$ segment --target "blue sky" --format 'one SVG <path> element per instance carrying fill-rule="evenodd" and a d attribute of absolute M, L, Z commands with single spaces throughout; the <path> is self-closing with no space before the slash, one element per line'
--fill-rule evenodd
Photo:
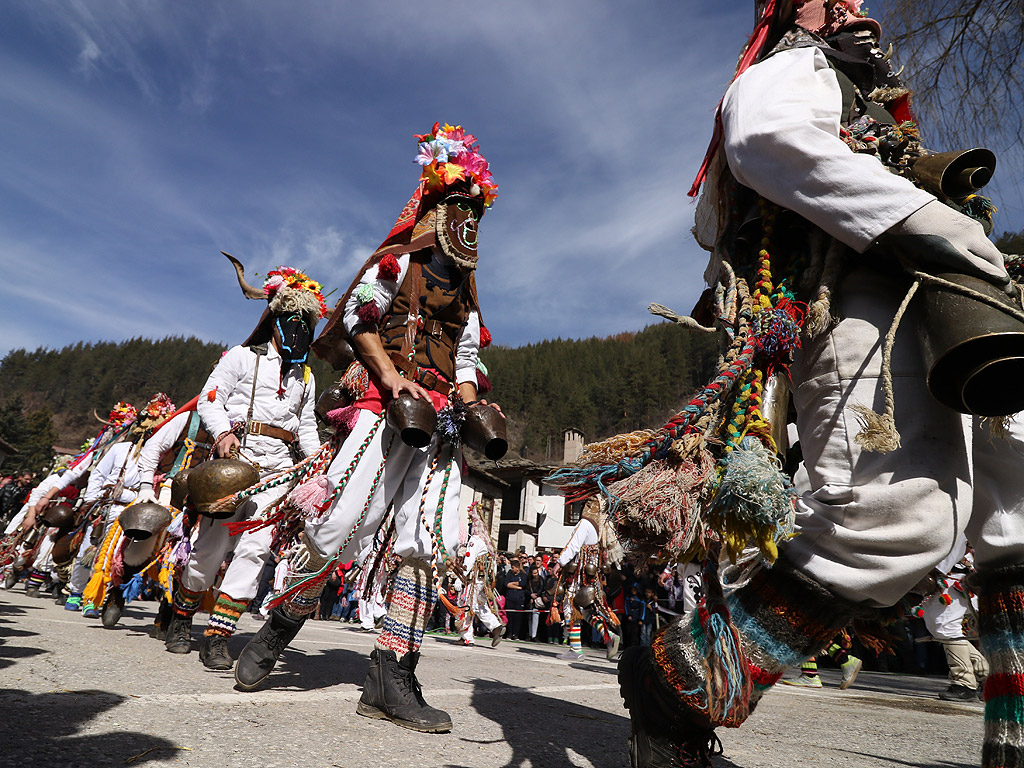
<path fill-rule="evenodd" d="M 0 302 L 0 356 L 13 348 L 181 334 L 238 344 L 261 310 L 242 298 L 220 249 L 233 253 L 256 273 L 284 263 L 304 269 L 330 289 L 346 287 L 355 269 L 384 237 L 417 182 L 414 133 L 428 131 L 435 120 L 462 124 L 477 136 L 501 188 L 497 203 L 482 222 L 479 279 L 484 316 L 497 343 L 516 345 L 547 338 L 604 335 L 646 326 L 651 300 L 687 312 L 700 292 L 705 256 L 689 236 L 694 211 L 685 194 L 706 148 L 713 113 L 751 23 L 751 3 L 686 0 L 579 0 L 496 2 L 301 2 L 221 0 L 217 3 L 95 0 L 8 0 L 0 6 Z M 1024 228 L 1019 188 L 1011 188 L 1000 228 Z"/>

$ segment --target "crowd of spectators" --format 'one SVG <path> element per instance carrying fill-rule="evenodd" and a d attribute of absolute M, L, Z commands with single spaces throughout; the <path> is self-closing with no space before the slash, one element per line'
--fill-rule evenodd
<path fill-rule="evenodd" d="M 22 472 L 0 478 L 0 532 L 5 528 L 11 519 L 18 513 L 25 502 L 29 494 L 38 481 L 31 472 Z"/>

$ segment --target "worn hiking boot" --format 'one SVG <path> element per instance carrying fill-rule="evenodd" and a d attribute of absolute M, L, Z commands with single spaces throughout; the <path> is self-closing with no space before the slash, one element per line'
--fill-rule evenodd
<path fill-rule="evenodd" d="M 839 687 L 842 691 L 853 685 L 863 665 L 862 660 L 850 655 L 846 662 L 841 664 L 842 680 Z"/>
<path fill-rule="evenodd" d="M 812 688 L 823 688 L 823 683 L 818 675 L 802 675 L 793 679 L 784 679 L 779 682 L 788 686 Z"/>
<path fill-rule="evenodd" d="M 452 731 L 452 721 L 447 712 L 428 706 L 422 695 L 421 687 L 415 675 L 415 670 L 420 654 L 416 652 L 407 652 L 399 662 L 394 651 L 375 649 L 370 655 L 370 666 L 356 710 L 359 715 L 377 719 L 387 719 L 403 727 L 422 732 L 435 733 Z"/>
<path fill-rule="evenodd" d="M 186 654 L 192 651 L 191 631 L 192 627 L 192 616 L 186 617 L 174 614 L 167 628 L 165 643 L 166 650 L 171 653 Z"/>
<path fill-rule="evenodd" d="M 611 661 L 615 659 L 619 652 L 620 648 L 621 639 L 619 635 L 613 632 L 609 634 L 609 640 L 606 646 L 606 656 L 607 660 Z"/>
<path fill-rule="evenodd" d="M 125 603 L 123 592 L 120 588 L 115 586 L 110 589 L 106 596 L 101 614 L 101 623 L 104 628 L 114 628 L 121 617 Z"/>
<path fill-rule="evenodd" d="M 200 640 L 199 655 L 200 659 L 205 667 L 215 670 L 229 670 L 234 666 L 234 661 L 230 655 L 228 648 L 228 639 L 225 635 L 216 634 L 212 635 L 206 635 Z"/>
<path fill-rule="evenodd" d="M 16 585 L 20 578 L 20 573 L 12 567 L 5 572 L 3 585 L 4 589 L 10 590 Z"/>
<path fill-rule="evenodd" d="M 977 701 L 978 695 L 976 689 L 966 686 L 958 684 L 951 684 L 947 690 L 941 691 L 938 695 L 939 698 L 946 701 Z"/>
<path fill-rule="evenodd" d="M 722 746 L 712 727 L 695 712 L 689 722 L 679 717 L 680 705 L 674 693 L 666 688 L 658 678 L 650 647 L 634 646 L 624 650 L 619 663 L 618 674 L 620 693 L 631 718 L 631 735 L 629 740 L 630 768 L 712 768 L 712 755 L 722 754 Z"/>
<path fill-rule="evenodd" d="M 491 640 L 491 647 L 493 648 L 498 646 L 505 633 L 505 625 L 500 625 L 490 632 Z M 467 644 L 472 644 L 471 642 Z"/>
<path fill-rule="evenodd" d="M 237 686 L 244 690 L 254 690 L 269 676 L 283 651 L 298 633 L 307 617 L 294 618 L 285 614 L 279 606 L 271 610 L 268 619 L 256 635 L 245 647 L 238 658 L 235 668 L 235 678 Z"/>

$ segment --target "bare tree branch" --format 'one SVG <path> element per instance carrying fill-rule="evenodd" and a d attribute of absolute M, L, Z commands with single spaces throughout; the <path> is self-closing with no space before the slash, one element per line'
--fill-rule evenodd
<path fill-rule="evenodd" d="M 897 60 L 907 65 L 903 78 L 915 92 L 914 103 L 927 131 L 926 144 L 938 148 L 952 148 L 974 143 L 1024 146 L 1024 0 L 890 0 L 881 19 L 898 46 Z"/>

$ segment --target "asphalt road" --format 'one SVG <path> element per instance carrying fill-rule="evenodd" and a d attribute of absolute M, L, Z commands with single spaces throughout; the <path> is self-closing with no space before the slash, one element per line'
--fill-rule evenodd
<path fill-rule="evenodd" d="M 155 603 L 130 605 L 119 627 L 109 631 L 44 599 L 29 599 L 20 588 L 0 592 L 0 767 L 65 768 L 104 766 L 217 766 L 221 768 L 357 768 L 363 766 L 443 766 L 457 768 L 590 766 L 596 768 L 626 767 L 629 720 L 618 696 L 614 665 L 593 651 L 579 664 L 556 659 L 554 646 L 507 642 L 492 650 L 487 643 L 472 649 L 458 646 L 448 637 L 428 637 L 419 673 L 427 701 L 450 712 L 456 727 L 449 735 L 420 734 L 354 714 L 374 637 L 334 622 L 308 622 L 263 691 L 245 693 L 234 690 L 232 674 L 205 670 L 195 654 L 171 655 L 147 634 Z M 726 750 L 715 766 L 742 768 L 903 766 L 907 768 L 962 768 L 979 765 L 983 705 L 944 703 L 935 697 L 945 684 L 941 679 L 863 673 L 853 689 L 838 691 L 834 674 L 824 671 L 825 689 L 809 690 L 780 686 L 767 696 L 742 729 L 719 731 Z M 245 616 L 231 648 L 235 656 L 259 623 Z"/>

